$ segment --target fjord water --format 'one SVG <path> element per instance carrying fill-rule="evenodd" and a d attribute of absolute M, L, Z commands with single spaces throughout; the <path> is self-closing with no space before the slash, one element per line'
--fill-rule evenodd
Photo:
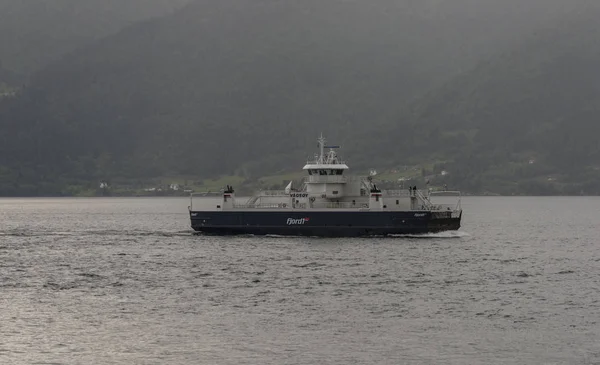
<path fill-rule="evenodd" d="M 536 198 L 464 197 L 463 228 L 458 232 L 416 237 L 337 239 L 274 237 L 212 237 L 191 235 L 187 212 L 188 199 L 173 198 L 137 199 L 100 198 L 94 199 L 0 199 L 0 364 L 262 364 L 267 363 L 290 364 L 600 364 L 600 198 Z"/>

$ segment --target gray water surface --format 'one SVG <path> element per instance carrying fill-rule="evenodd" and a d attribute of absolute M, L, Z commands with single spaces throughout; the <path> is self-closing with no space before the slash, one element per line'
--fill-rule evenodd
<path fill-rule="evenodd" d="M 0 199 L 0 364 L 600 364 L 600 198 L 490 198 L 470 197 L 463 199 L 464 225 L 460 231 L 415 238 L 328 239 L 276 237 L 212 237 L 191 235 L 187 213 L 188 199 L 145 199 Z"/>

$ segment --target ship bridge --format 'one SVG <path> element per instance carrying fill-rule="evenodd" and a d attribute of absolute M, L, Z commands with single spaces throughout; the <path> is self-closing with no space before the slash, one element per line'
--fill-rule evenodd
<path fill-rule="evenodd" d="M 309 161 L 303 168 L 309 175 L 305 178 L 306 190 L 310 195 L 317 196 L 328 199 L 339 199 L 346 195 L 346 184 L 349 180 L 344 176 L 344 172 L 350 168 L 338 157 L 336 150 L 340 146 L 327 146 L 325 138 L 322 136 L 318 139 L 319 153 L 313 161 Z M 325 149 L 330 149 L 326 153 Z"/>

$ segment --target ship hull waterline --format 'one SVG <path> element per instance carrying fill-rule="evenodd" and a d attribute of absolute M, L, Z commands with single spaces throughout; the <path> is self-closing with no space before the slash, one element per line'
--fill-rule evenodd
<path fill-rule="evenodd" d="M 383 236 L 394 235 L 425 234 L 459 230 L 461 221 L 461 214 L 454 216 L 449 212 L 412 211 L 400 212 L 343 212 L 271 211 L 265 212 L 249 211 L 191 211 L 190 215 L 192 228 L 198 233 L 213 235 L 271 235 L 294 236 L 335 237 Z"/>

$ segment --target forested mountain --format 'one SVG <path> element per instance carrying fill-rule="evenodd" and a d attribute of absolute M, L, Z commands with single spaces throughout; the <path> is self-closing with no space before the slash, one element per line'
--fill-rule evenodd
<path fill-rule="evenodd" d="M 428 150 L 432 160 L 450 160 L 446 167 L 456 173 L 444 179 L 476 191 L 494 188 L 501 191 L 517 193 L 523 190 L 536 190 L 541 193 L 600 193 L 600 73 L 597 68 L 600 63 L 600 4 L 584 8 L 564 18 L 553 28 L 542 32 L 518 47 L 482 63 L 472 71 L 462 75 L 412 104 L 399 118 L 410 122 L 387 132 L 394 136 L 405 136 L 400 140 L 388 140 L 387 148 L 396 153 L 392 159 L 398 161 L 413 151 Z"/>
<path fill-rule="evenodd" d="M 0 94 L 2 94 L 4 90 L 5 91 L 11 89 L 15 87 L 19 84 L 20 77 L 13 72 L 6 69 L 2 67 L 1 63 L 0 65 Z"/>
<path fill-rule="evenodd" d="M 37 70 L 67 53 L 83 45 L 118 31 L 138 21 L 167 14 L 184 4 L 189 0 L 0 0 L 0 65 L 6 69 L 21 75 L 23 79 L 33 71 Z"/>
<path fill-rule="evenodd" d="M 27 87 L 15 97 L 5 98 L 0 105 L 0 181 L 4 181 L 4 194 L 16 193 L 25 184 L 28 192 L 59 191 L 62 184 L 120 177 L 134 179 L 185 174 L 203 177 L 234 173 L 249 178 L 287 168 L 295 170 L 314 144 L 313 139 L 321 131 L 346 146 L 344 153 L 355 167 L 369 167 L 374 156 L 384 156 L 388 168 L 399 164 L 442 162 L 451 168 L 450 183 L 482 192 L 488 180 L 505 189 L 507 174 L 500 183 L 484 178 L 495 163 L 503 169 L 514 160 L 551 158 L 547 149 L 553 135 L 561 135 L 559 115 L 565 124 L 576 113 L 584 114 L 571 91 L 587 78 L 572 79 L 565 67 L 582 69 L 598 61 L 592 51 L 598 48 L 593 39 L 595 2 L 586 0 L 566 1 L 424 0 L 420 1 L 266 0 L 198 0 L 171 15 L 145 22 L 87 45 L 36 73 Z M 577 93 L 590 102 L 589 115 L 595 114 L 589 87 Z M 553 83 L 569 85 L 562 92 L 549 88 Z M 485 176 L 476 185 L 473 177 Z M 532 139 L 541 146 L 531 149 Z M 512 136 L 499 143 L 499 136 Z"/>

